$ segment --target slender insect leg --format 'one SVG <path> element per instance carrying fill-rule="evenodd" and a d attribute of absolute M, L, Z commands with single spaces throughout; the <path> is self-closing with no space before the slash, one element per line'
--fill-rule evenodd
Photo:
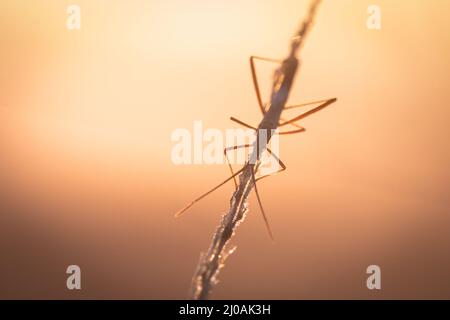
<path fill-rule="evenodd" d="M 258 129 L 240 120 L 233 117 L 230 117 L 231 120 L 248 128 L 252 129 L 256 131 L 258 131 Z M 259 134 L 257 134 L 257 148 L 259 148 Z"/>
<path fill-rule="evenodd" d="M 280 60 L 269 58 L 255 56 L 251 56 L 250 59 L 251 70 L 253 82 L 258 102 L 258 104 L 263 115 L 266 113 L 265 107 L 262 101 L 256 70 L 254 60 L 259 60 L 271 62 L 279 63 L 283 62 Z M 296 124 L 291 124 L 299 129 L 303 128 L 302 127 Z M 282 118 L 279 118 L 283 121 L 286 121 Z"/>
<path fill-rule="evenodd" d="M 291 124 L 306 117 L 319 111 L 323 109 L 329 105 L 337 101 L 336 97 L 332 99 L 330 99 L 316 107 L 306 112 L 302 113 L 302 114 L 291 119 L 282 123 L 279 123 L 279 127 L 284 126 L 288 124 Z M 283 134 L 281 131 L 280 134 Z M 286 134 L 288 133 L 283 133 Z"/>
<path fill-rule="evenodd" d="M 300 104 L 293 105 L 289 105 L 284 107 L 284 110 L 291 109 L 295 108 L 302 107 L 315 104 L 323 103 L 328 101 L 332 99 L 322 99 L 324 100 L 313 101 Z"/>
<path fill-rule="evenodd" d="M 239 174 L 244 170 L 245 166 L 244 167 L 222 182 L 221 183 L 202 195 L 195 199 L 183 208 L 176 213 L 175 216 L 176 217 L 180 216 L 182 214 L 188 209 L 194 205 L 194 204 L 202 199 L 211 193 L 219 188 Z"/>
<path fill-rule="evenodd" d="M 305 129 L 301 126 L 294 122 L 291 121 L 295 118 L 293 118 L 289 120 L 286 120 L 280 117 L 280 119 L 279 126 L 287 124 L 290 124 L 298 128 L 298 129 L 290 131 L 279 132 L 280 135 L 284 135 L 291 134 L 299 133 L 305 131 Z M 316 108 L 324 108 L 321 106 L 326 104 L 327 105 L 331 103 L 329 102 L 335 99 L 325 99 L 327 100 L 322 100 L 304 103 L 295 105 L 287 106 L 283 110 L 290 109 L 311 105 L 313 104 L 322 103 L 322 105 Z"/>
<path fill-rule="evenodd" d="M 281 168 L 278 170 L 272 173 L 268 174 L 265 175 L 257 178 L 256 181 L 258 181 L 266 177 L 274 175 L 277 173 L 281 172 L 285 170 L 286 170 L 286 165 L 268 148 L 265 149 L 269 152 L 269 154 L 272 156 L 277 160 Z"/>
<path fill-rule="evenodd" d="M 224 149 L 224 153 L 229 167 L 232 174 L 233 174 L 233 171 L 227 155 L 227 151 L 232 150 L 234 150 L 243 147 L 248 147 L 251 145 L 247 144 L 245 145 L 237 146 L 226 148 Z M 256 131 L 258 129 L 240 120 L 233 117 L 230 117 L 230 121 L 231 120 L 243 126 Z M 234 179 L 235 187 L 237 190 L 237 182 L 235 176 Z"/>
<path fill-rule="evenodd" d="M 301 127 L 298 129 L 290 131 L 286 131 L 278 132 L 279 135 L 286 135 L 300 133 L 306 131 L 306 129 L 302 127 Z"/>
<path fill-rule="evenodd" d="M 250 129 L 252 129 L 256 131 L 258 129 L 240 120 L 233 117 L 230 117 L 230 121 L 231 120 L 241 125 Z"/>
<path fill-rule="evenodd" d="M 258 102 L 258 104 L 263 115 L 266 113 L 266 112 L 261 96 L 258 82 L 254 60 L 259 60 L 271 62 L 280 63 L 283 61 L 281 60 L 276 59 L 261 57 L 255 56 L 251 56 L 250 59 L 250 64 L 253 82 Z"/>
<path fill-rule="evenodd" d="M 291 123 L 291 125 L 297 128 L 299 129 L 294 131 L 299 132 L 305 131 L 305 128 L 301 126 L 294 122 L 295 123 Z M 280 120 L 281 120 L 279 123 L 282 121 L 284 122 L 288 121 L 286 119 L 280 116 Z"/>
<path fill-rule="evenodd" d="M 252 169 L 252 178 L 254 186 L 254 188 L 257 198 L 258 202 L 267 230 L 272 241 L 274 241 L 273 233 L 272 232 L 266 215 L 261 201 L 259 193 L 257 187 L 254 169 Z"/>
<path fill-rule="evenodd" d="M 284 110 L 307 106 L 321 103 L 327 102 L 331 99 L 323 99 L 325 100 L 320 100 L 316 101 L 308 102 L 300 104 L 286 106 L 285 105 Z M 292 134 L 299 133 L 305 131 L 305 129 L 301 126 L 294 122 L 291 123 L 289 123 L 299 129 L 288 131 L 278 133 L 281 134 L 285 135 L 288 134 Z M 280 117 L 281 122 L 280 120 L 279 124 L 280 124 L 284 122 L 288 122 L 290 120 L 286 120 L 282 117 Z"/>
<path fill-rule="evenodd" d="M 255 172 L 256 171 L 252 170 L 252 177 L 254 185 L 255 191 L 260 209 L 262 213 L 264 221 L 270 237 L 273 242 L 274 240 L 273 233 L 272 233 L 268 219 L 264 209 L 262 203 L 257 186 L 256 182 L 264 178 L 275 174 L 282 171 L 286 170 L 286 165 L 268 148 L 266 148 L 270 155 L 274 157 L 278 162 L 281 168 L 275 172 L 270 174 L 265 175 L 256 179 L 255 176 Z"/>
<path fill-rule="evenodd" d="M 227 152 L 232 150 L 236 150 L 240 148 L 245 148 L 250 147 L 250 144 L 244 144 L 246 145 L 241 145 L 230 147 L 225 148 L 224 151 L 224 155 L 225 157 L 230 170 L 233 177 L 233 179 L 235 186 L 235 190 L 237 190 L 238 186 L 237 182 L 236 177 L 234 174 L 231 164 L 228 157 Z"/>

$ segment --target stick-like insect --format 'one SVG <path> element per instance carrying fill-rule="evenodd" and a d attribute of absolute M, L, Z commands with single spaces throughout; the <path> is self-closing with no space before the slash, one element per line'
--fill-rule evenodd
<path fill-rule="evenodd" d="M 323 109 L 336 101 L 336 98 L 328 99 L 293 105 L 286 105 L 288 98 L 299 63 L 296 54 L 303 42 L 303 40 L 311 25 L 317 5 L 319 1 L 315 1 L 310 9 L 309 18 L 305 20 L 300 30 L 292 40 L 290 54 L 286 59 L 280 60 L 255 56 L 250 57 L 251 74 L 256 94 L 258 105 L 264 117 L 257 128 L 233 117 L 229 118 L 233 121 L 248 128 L 255 130 L 256 134 L 256 139 L 253 145 L 248 144 L 232 146 L 224 149 L 224 154 L 231 172 L 231 176 L 207 192 L 195 199 L 175 214 L 177 218 L 197 202 L 202 199 L 228 182 L 233 180 L 235 185 L 235 194 L 239 194 L 239 187 L 244 187 L 242 183 L 238 185 L 236 178 L 241 172 L 240 181 L 249 181 L 248 177 L 251 176 L 251 180 L 254 187 L 258 202 L 261 211 L 270 237 L 273 241 L 273 234 L 269 225 L 256 184 L 257 181 L 268 176 L 286 170 L 286 165 L 267 146 L 273 134 L 277 128 L 289 125 L 296 127 L 294 130 L 277 132 L 281 135 L 286 135 L 300 133 L 306 131 L 297 122 Z M 262 100 L 255 65 L 255 60 L 259 60 L 281 64 L 274 72 L 272 87 L 272 91 L 269 102 L 264 104 Z M 238 171 L 234 173 L 226 152 L 253 146 L 253 151 L 245 165 Z M 279 164 L 280 168 L 274 173 L 263 175 L 257 178 L 255 176 L 260 164 L 260 158 L 265 149 Z M 286 110 L 307 106 L 314 104 L 319 104 L 318 106 L 310 110 L 288 120 L 284 120 L 281 113 Z"/>
<path fill-rule="evenodd" d="M 260 59 L 256 57 L 250 57 L 252 75 L 259 106 L 263 115 L 263 119 L 257 128 L 251 126 L 232 117 L 232 120 L 256 131 L 256 139 L 248 161 L 238 172 L 234 173 L 230 164 L 231 176 L 220 184 L 190 203 L 175 215 L 179 216 L 195 203 L 229 181 L 233 179 L 236 187 L 230 200 L 230 209 L 222 216 L 221 221 L 214 234 L 208 250 L 202 255 L 193 277 L 190 295 L 190 299 L 207 299 L 213 287 L 217 282 L 217 276 L 226 258 L 233 250 L 227 251 L 225 246 L 232 237 L 237 227 L 244 219 L 248 207 L 247 203 L 250 192 L 254 188 L 269 234 L 273 238 L 259 195 L 256 185 L 255 173 L 258 169 L 260 156 L 266 149 L 278 161 L 280 168 L 278 172 L 287 169 L 282 161 L 266 147 L 272 135 L 272 130 L 282 126 L 291 125 L 295 126 L 297 130 L 286 131 L 281 134 L 292 134 L 302 132 L 306 129 L 297 124 L 298 121 L 322 109 L 336 101 L 336 99 L 331 99 L 315 102 L 321 105 L 289 120 L 284 120 L 281 116 L 284 110 L 311 104 L 285 106 L 299 63 L 296 55 L 304 39 L 312 24 L 315 13 L 320 0 L 312 0 L 309 12 L 300 29 L 292 40 L 289 57 L 283 60 L 274 75 L 270 100 L 266 108 L 262 102 L 254 64 L 254 60 Z M 242 145 L 224 149 L 225 157 L 227 151 L 247 147 L 249 145 Z M 260 132 L 271 134 L 264 136 L 265 140 L 260 141 Z M 280 62 L 276 60 L 263 58 L 264 60 Z M 235 179 L 239 174 L 239 184 Z"/>

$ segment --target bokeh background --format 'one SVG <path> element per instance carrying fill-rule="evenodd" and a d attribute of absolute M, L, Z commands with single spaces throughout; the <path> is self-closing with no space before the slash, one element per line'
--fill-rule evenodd
<path fill-rule="evenodd" d="M 201 251 L 206 250 L 221 214 L 226 212 L 233 187 L 231 183 L 192 208 L 188 215 L 176 220 L 172 215 L 186 203 L 229 175 L 226 165 L 172 165 L 170 133 L 177 128 L 192 128 L 193 120 L 202 120 L 205 127 L 222 129 L 236 127 L 228 119 L 231 115 L 256 125 L 261 119 L 253 90 L 247 58 L 252 54 L 283 58 L 287 53 L 289 39 L 305 15 L 308 0 L 185 1 L 179 0 L 87 1 L 29 1 L 1 0 L 0 11 L 0 298 L 135 298 L 152 299 L 185 298 Z M 225 267 L 212 297 L 217 299 L 414 298 L 450 298 L 450 165 L 450 92 L 449 88 L 450 52 L 450 2 L 446 0 L 343 0 L 322 2 L 315 25 L 301 53 L 303 64 L 290 99 L 292 103 L 338 96 L 338 103 L 304 121 L 307 133 L 282 137 L 280 156 L 289 168 L 283 173 L 263 181 L 259 187 L 276 239 L 274 245 L 269 240 L 253 195 L 249 215 L 232 242 L 239 247 Z M 366 287 L 366 268 L 373 263 L 382 268 L 382 291 L 369 291 Z M 66 266 L 78 264 L 82 271 L 82 291 L 66 290 Z M 81 7 L 81 31 L 66 30 L 66 7 L 73 2 Z M 378 4 L 382 11 L 382 30 L 376 31 L 366 29 L 367 8 L 371 4 Z M 260 77 L 266 96 L 274 65 L 259 63 Z"/>

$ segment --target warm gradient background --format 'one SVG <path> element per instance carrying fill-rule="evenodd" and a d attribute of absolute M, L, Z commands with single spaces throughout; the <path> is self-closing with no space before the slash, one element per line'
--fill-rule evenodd
<path fill-rule="evenodd" d="M 225 129 L 235 126 L 227 118 L 232 115 L 256 125 L 260 119 L 249 71 L 248 57 L 253 54 L 282 58 L 287 54 L 288 41 L 303 18 L 308 1 L 298 0 L 245 1 L 173 0 L 94 1 L 76 0 L 82 11 L 81 31 L 68 31 L 65 26 L 69 1 L 31 1 L 1 0 L 0 13 L 0 298 L 185 298 L 201 251 L 206 249 L 221 214 L 227 210 L 232 183 L 195 206 L 187 216 L 175 221 L 173 213 L 193 198 L 228 176 L 226 165 L 173 166 L 170 159 L 170 133 L 176 128 L 191 128 L 193 120 L 202 120 L 207 127 Z M 253 195 L 250 214 L 232 242 L 239 247 L 223 271 L 213 298 L 450 298 L 450 142 L 450 40 L 449 0 L 395 0 L 331 0 L 323 2 L 314 28 L 302 52 L 303 64 L 291 98 L 291 103 L 338 96 L 338 103 L 305 121 L 306 134 L 282 137 L 281 156 L 289 170 L 262 182 L 259 188 L 276 237 L 275 245 L 269 241 Z M 382 291 L 367 291 L 365 268 L 372 263 L 382 267 Z M 82 290 L 76 293 L 65 288 L 67 265 L 76 264 L 82 268 Z M 366 29 L 367 8 L 372 2 L 381 6 L 383 16 L 381 32 Z M 262 67 L 261 77 L 268 88 L 272 66 Z"/>

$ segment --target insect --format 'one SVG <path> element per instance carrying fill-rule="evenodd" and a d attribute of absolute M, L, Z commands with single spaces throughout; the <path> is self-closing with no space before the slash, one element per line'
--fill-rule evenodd
<path fill-rule="evenodd" d="M 261 212 L 268 232 L 271 239 L 274 239 L 257 187 L 256 182 L 261 179 L 285 170 L 287 166 L 267 147 L 273 133 L 276 129 L 290 125 L 295 127 L 295 130 L 290 130 L 278 132 L 278 134 L 283 135 L 295 134 L 304 132 L 306 129 L 298 124 L 299 121 L 323 109 L 337 101 L 336 98 L 322 100 L 293 105 L 286 105 L 296 72 L 299 65 L 299 61 L 296 54 L 302 43 L 303 38 L 311 25 L 311 21 L 306 21 L 298 34 L 292 40 L 290 54 L 286 59 L 280 60 L 255 56 L 250 56 L 250 68 L 258 105 L 263 116 L 263 118 L 258 127 L 252 126 L 236 118 L 232 117 L 229 119 L 247 128 L 255 130 L 256 137 L 255 141 L 252 145 L 248 144 L 232 146 L 224 149 L 224 154 L 231 172 L 231 176 L 207 192 L 195 199 L 175 214 L 176 218 L 182 214 L 196 203 L 231 180 L 234 180 L 235 190 L 235 194 L 240 195 L 237 200 L 233 197 L 237 201 L 241 201 L 245 198 L 244 193 L 248 192 L 249 188 L 248 184 L 250 180 L 253 185 Z M 268 103 L 263 103 L 261 96 L 255 65 L 255 60 L 260 60 L 268 62 L 278 63 L 279 67 L 274 72 L 270 99 Z M 234 172 L 226 154 L 230 151 L 253 146 L 253 150 L 244 166 L 239 171 Z M 279 163 L 279 169 L 272 173 L 260 176 L 256 179 L 255 175 L 261 164 L 261 155 L 266 150 Z M 283 111 L 291 109 L 303 107 L 317 104 L 318 106 L 287 120 L 282 117 Z M 241 174 L 239 185 L 236 177 Z"/>

